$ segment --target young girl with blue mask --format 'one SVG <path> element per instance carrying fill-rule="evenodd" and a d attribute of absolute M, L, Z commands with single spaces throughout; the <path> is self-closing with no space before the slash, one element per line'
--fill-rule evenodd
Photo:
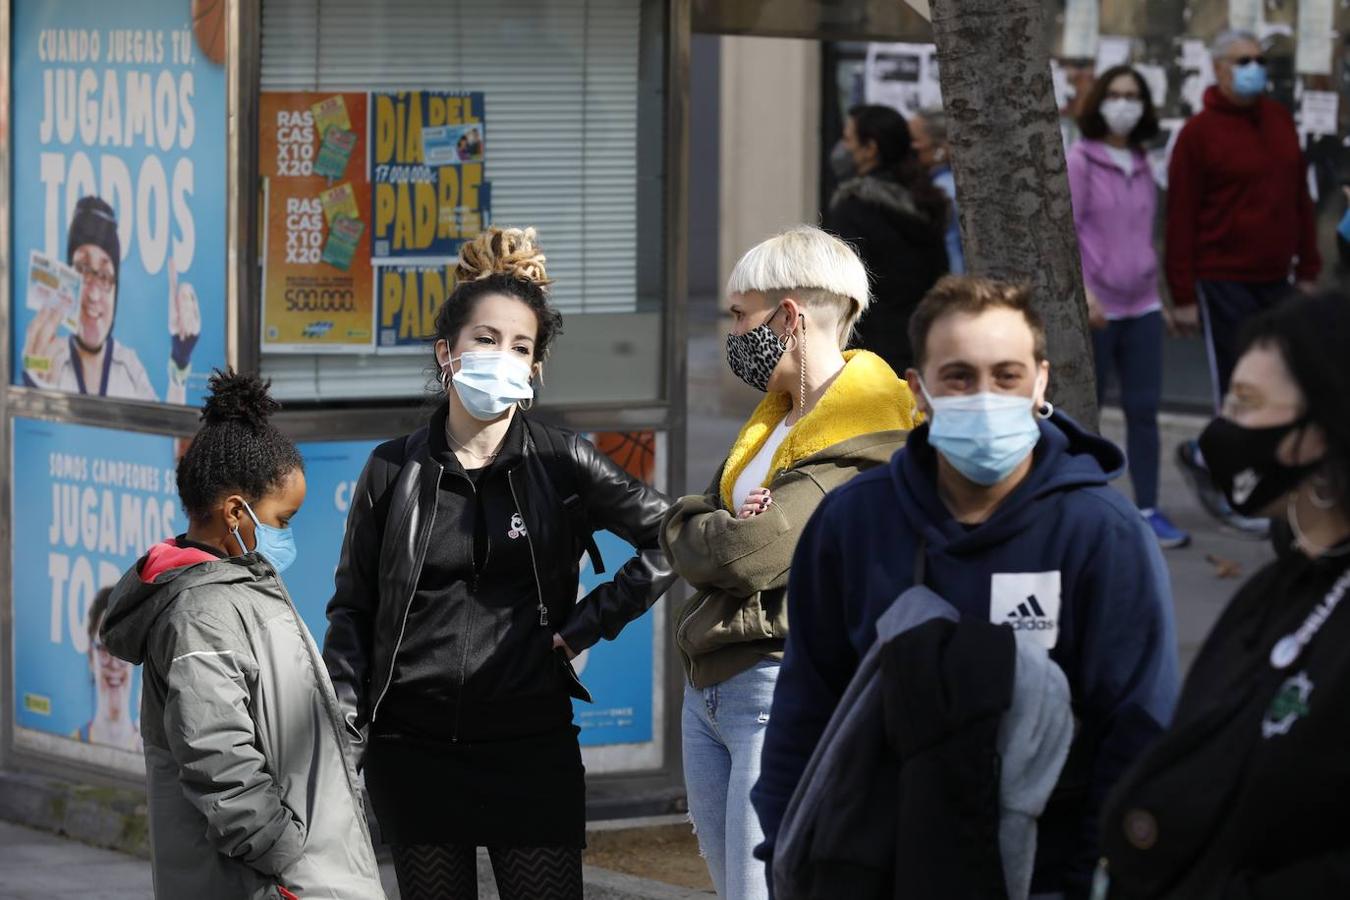
<path fill-rule="evenodd" d="M 119 658 L 143 666 L 141 727 L 146 764 L 151 846 L 156 897 L 214 898 L 319 896 L 359 900 L 384 898 L 354 767 L 348 764 L 336 696 L 315 643 L 292 603 L 280 574 L 296 557 L 291 525 L 306 497 L 303 463 L 294 445 L 268 419 L 279 407 L 256 376 L 216 372 L 202 413 L 203 425 L 177 467 L 177 486 L 189 523 L 186 533 L 153 546 L 115 587 L 100 629 L 104 647 Z"/>
<path fill-rule="evenodd" d="M 659 525 L 669 501 L 628 474 L 585 439 L 524 416 L 562 319 L 548 300 L 549 281 L 533 230 L 493 228 L 461 248 L 455 286 L 436 319 L 433 349 L 440 394 L 424 428 L 376 448 L 354 492 L 324 651 L 384 839 L 391 844 L 401 897 L 455 900 L 478 897 L 477 848 L 487 847 L 502 900 L 580 900 L 582 889 L 581 851 L 585 840 L 585 781 L 572 700 L 590 700 L 571 660 L 602 639 L 612 639 L 651 606 L 674 580 L 659 546 Z M 612 531 L 637 550 L 607 583 L 579 594 L 579 564 L 597 529 Z"/>

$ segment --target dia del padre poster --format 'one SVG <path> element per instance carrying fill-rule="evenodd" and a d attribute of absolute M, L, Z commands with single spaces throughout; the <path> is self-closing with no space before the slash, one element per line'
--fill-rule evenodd
<path fill-rule="evenodd" d="M 460 244 L 480 233 L 490 220 L 490 186 L 486 181 L 487 133 L 482 92 L 408 91 L 263 93 L 261 100 L 259 133 L 264 217 L 262 347 L 268 353 L 423 353 L 436 313 L 454 285 L 453 269 Z"/>

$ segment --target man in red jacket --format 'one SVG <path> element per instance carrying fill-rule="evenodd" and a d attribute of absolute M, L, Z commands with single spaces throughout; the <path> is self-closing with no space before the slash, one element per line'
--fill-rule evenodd
<path fill-rule="evenodd" d="M 1315 214 L 1307 186 L 1305 165 L 1293 119 L 1282 105 L 1267 97 L 1266 59 L 1258 39 L 1248 32 L 1229 31 L 1215 40 L 1213 55 L 1217 84 L 1206 92 L 1203 111 L 1191 118 L 1178 137 L 1170 164 L 1167 218 L 1166 276 L 1173 299 L 1175 324 L 1185 333 L 1203 329 L 1210 360 L 1216 407 L 1221 404 L 1235 363 L 1235 347 L 1246 320 L 1290 293 L 1291 272 L 1302 287 L 1316 280 L 1322 263 L 1316 246 Z M 1178 447 L 1179 461 L 1206 509 L 1213 515 L 1244 530 L 1264 532 L 1268 523 L 1239 518 L 1214 488 L 1194 440 Z"/>

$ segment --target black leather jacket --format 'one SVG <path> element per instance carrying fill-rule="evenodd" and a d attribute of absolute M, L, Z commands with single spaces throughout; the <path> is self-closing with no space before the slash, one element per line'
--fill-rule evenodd
<path fill-rule="evenodd" d="M 529 538 L 538 596 L 529 600 L 547 609 L 545 629 L 559 632 L 577 654 L 604 638 L 614 639 L 626 624 L 649 610 L 676 578 L 659 544 L 660 525 L 670 499 L 633 478 L 579 435 L 526 420 L 523 458 L 509 473 Z M 353 495 L 333 596 L 327 610 L 329 625 L 322 652 L 348 728 L 355 741 L 363 741 L 362 729 L 375 720 L 391 680 L 410 605 L 425 558 L 443 468 L 428 451 L 428 427 L 378 446 L 368 461 Z M 638 553 L 619 568 L 613 578 L 578 601 L 580 561 L 590 542 L 592 529 L 608 529 L 638 549 Z M 465 635 L 468 647 L 481 646 L 494 635 Z M 432 421 L 444 423 L 443 409 Z M 574 696 L 585 694 L 578 683 Z"/>

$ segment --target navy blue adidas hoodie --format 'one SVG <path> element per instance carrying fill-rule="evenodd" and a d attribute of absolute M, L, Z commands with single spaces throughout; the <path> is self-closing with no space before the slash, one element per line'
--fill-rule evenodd
<path fill-rule="evenodd" d="M 876 621 L 898 595 L 916 582 L 916 563 L 922 559 L 921 580 L 966 616 L 984 617 L 1035 633 L 1048 647 L 1069 681 L 1077 727 L 1068 762 L 1040 823 L 1033 893 L 1057 891 L 1085 897 L 1098 850 L 1096 821 L 1109 788 L 1170 719 L 1178 689 L 1178 670 L 1170 586 L 1157 543 L 1136 508 L 1107 484 L 1124 467 L 1122 451 L 1058 413 L 1043 422 L 1031 472 L 988 521 L 972 528 L 956 522 L 937 495 L 937 458 L 922 425 L 890 462 L 855 478 L 822 501 L 799 540 L 792 566 L 788 593 L 790 629 L 763 750 L 761 776 L 751 795 L 767 838 L 757 855 L 769 858 L 782 816 L 809 758 L 852 675 L 874 639 Z"/>

